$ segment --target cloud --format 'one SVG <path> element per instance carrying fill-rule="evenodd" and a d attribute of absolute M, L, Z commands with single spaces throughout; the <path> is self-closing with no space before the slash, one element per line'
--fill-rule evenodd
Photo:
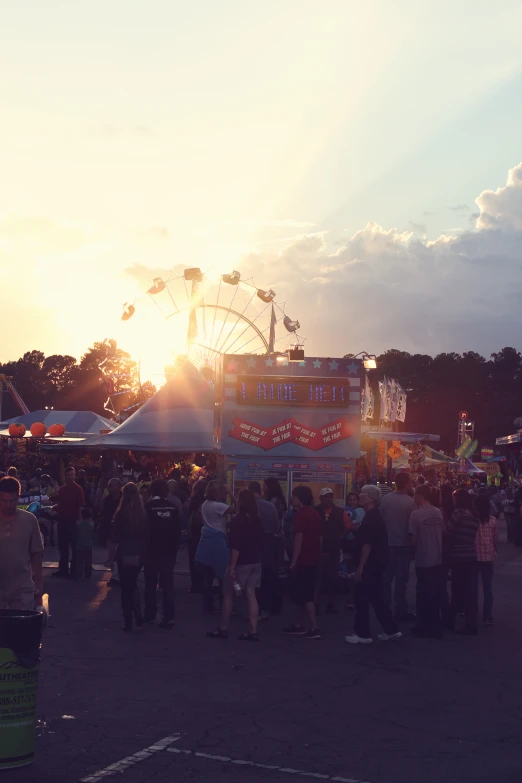
<path fill-rule="evenodd" d="M 469 209 L 467 205 L 465 204 L 458 204 L 454 206 L 449 206 L 448 209 L 452 211 L 459 212 L 468 211 Z"/>
<path fill-rule="evenodd" d="M 480 213 L 477 223 L 477 228 L 481 229 L 494 228 L 522 231 L 522 163 L 509 171 L 506 185 L 498 188 L 494 191 L 490 190 L 484 190 L 476 200 Z"/>
<path fill-rule="evenodd" d="M 286 302 L 291 317 L 300 321 L 302 334 L 307 337 L 307 351 L 311 354 L 336 355 L 363 350 L 378 353 L 392 347 L 423 353 L 475 350 L 487 354 L 513 342 L 513 336 L 522 333 L 522 315 L 518 306 L 522 293 L 521 267 L 522 247 L 522 168 L 521 164 L 509 172 L 507 184 L 495 191 L 483 191 L 476 200 L 479 210 L 475 229 L 451 228 L 430 242 L 425 238 L 422 224 L 410 224 L 411 231 L 400 231 L 371 222 L 339 244 L 325 232 L 296 235 L 277 251 L 271 244 L 245 255 L 232 265 L 241 271 L 243 281 L 252 278 L 259 287 L 274 289 L 278 303 Z M 140 264 L 126 272 L 144 288 L 154 276 L 166 277 L 166 270 Z"/>
<path fill-rule="evenodd" d="M 265 249 L 245 256 L 239 266 L 246 277 L 251 272 L 269 280 L 279 299 L 287 302 L 294 318 L 299 318 L 309 353 L 333 355 L 364 350 L 379 352 L 393 347 L 420 353 L 475 350 L 486 354 L 512 342 L 522 330 L 522 315 L 518 306 L 522 292 L 521 264 L 522 252 L 522 168 L 521 164 L 509 172 L 507 184 L 494 191 L 485 190 L 476 200 L 479 210 L 475 229 L 454 228 L 431 241 L 419 237 L 414 230 L 403 232 L 370 223 L 339 245 L 333 242 L 328 245 L 321 234 L 296 238 L 276 254 Z"/>
<path fill-rule="evenodd" d="M 427 228 L 426 224 L 409 221 L 409 226 L 411 230 L 414 234 L 419 234 L 424 237 L 428 236 L 427 235 Z"/>
<path fill-rule="evenodd" d="M 321 231 L 294 236 L 280 248 L 268 243 L 232 262 L 232 266 L 240 270 L 243 280 L 253 279 L 256 285 L 275 290 L 277 303 L 285 303 L 291 317 L 299 320 L 309 354 L 336 355 L 363 350 L 378 353 L 392 347 L 419 353 L 475 350 L 486 355 L 513 342 L 522 331 L 522 315 L 518 306 L 522 295 L 521 259 L 522 255 L 522 163 L 509 172 L 506 185 L 493 191 L 485 189 L 476 200 L 478 211 L 474 216 L 475 226 L 450 228 L 433 240 L 426 240 L 424 224 L 410 223 L 410 230 L 401 231 L 371 222 L 347 238 L 340 238 Z M 145 291 L 154 276 L 166 277 L 168 270 L 137 263 L 126 272 Z M 183 272 L 180 264 L 175 273 Z"/>

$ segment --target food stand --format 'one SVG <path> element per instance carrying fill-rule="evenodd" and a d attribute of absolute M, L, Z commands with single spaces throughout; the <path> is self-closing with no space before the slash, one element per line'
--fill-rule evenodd
<path fill-rule="evenodd" d="M 362 361 L 353 359 L 310 357 L 295 362 L 276 354 L 267 356 L 224 355 L 218 368 L 216 383 L 216 429 L 218 448 L 227 479 L 236 493 L 255 480 L 261 482 L 270 475 L 278 480 L 289 502 L 293 486 L 308 485 L 318 502 L 319 489 L 325 486 L 332 487 L 336 502 L 344 504 L 346 493 L 351 490 L 354 479 L 355 460 L 360 454 L 361 381 L 363 369 Z"/>

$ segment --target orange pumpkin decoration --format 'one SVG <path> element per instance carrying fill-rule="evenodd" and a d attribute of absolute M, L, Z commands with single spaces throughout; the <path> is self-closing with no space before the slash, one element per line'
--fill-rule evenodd
<path fill-rule="evenodd" d="M 46 427 L 44 423 L 40 422 L 34 422 L 30 428 L 30 432 L 33 437 L 43 437 L 46 432 Z"/>
<path fill-rule="evenodd" d="M 62 424 L 56 423 L 49 426 L 48 434 L 53 437 L 62 437 L 65 432 L 65 426 Z"/>
<path fill-rule="evenodd" d="M 15 423 L 11 423 L 8 429 L 10 437 L 23 437 L 26 432 L 26 426 L 22 423 L 19 422 Z"/>

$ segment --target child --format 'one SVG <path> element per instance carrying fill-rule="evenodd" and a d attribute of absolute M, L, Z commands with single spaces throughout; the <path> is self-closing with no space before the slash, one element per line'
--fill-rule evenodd
<path fill-rule="evenodd" d="M 92 510 L 86 506 L 82 511 L 82 519 L 77 522 L 76 555 L 76 579 L 90 579 L 92 574 L 92 558 L 93 536 L 94 524 L 92 516 Z"/>

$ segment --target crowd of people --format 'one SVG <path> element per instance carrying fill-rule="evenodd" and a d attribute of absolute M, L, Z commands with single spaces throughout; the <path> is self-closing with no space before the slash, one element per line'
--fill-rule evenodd
<path fill-rule="evenodd" d="M 321 613 L 338 614 L 340 592 L 347 609 L 354 610 L 353 632 L 344 637 L 349 644 L 370 644 L 373 640 L 370 619 L 370 606 L 382 629 L 377 638 L 383 641 L 399 641 L 406 624 L 412 624 L 411 632 L 417 637 L 441 639 L 444 629 L 467 635 L 477 634 L 478 590 L 482 583 L 482 619 L 485 626 L 493 626 L 493 576 L 498 537 L 498 518 L 503 510 L 510 540 L 514 540 L 522 498 L 522 489 L 454 485 L 419 477 L 415 483 L 407 472 L 396 475 L 394 490 L 383 494 L 380 487 L 369 483 L 347 496 L 345 505 L 335 500 L 333 489 L 323 486 L 316 501 L 308 485 L 293 487 L 290 508 L 276 478 L 254 481 L 236 495 L 221 480 L 200 478 L 193 484 L 190 496 L 175 479 L 152 478 L 145 474 L 124 484 L 115 476 L 108 481 L 99 507 L 94 515 L 83 476 L 69 466 L 62 486 L 54 488 L 52 500 L 60 559 L 54 578 L 90 579 L 92 572 L 92 551 L 95 538 L 107 548 L 106 567 L 113 569 L 109 584 L 120 586 L 124 631 L 155 621 L 158 612 L 157 595 L 161 589 L 161 629 L 172 629 L 175 617 L 174 570 L 185 527 L 192 593 L 200 595 L 205 615 L 219 615 L 219 623 L 206 634 L 211 640 L 228 638 L 236 596 L 245 596 L 249 626 L 239 639 L 257 642 L 259 622 L 281 614 L 284 596 L 289 596 L 296 608 L 295 623 L 281 629 L 285 634 L 320 640 L 319 618 Z M 43 539 L 34 514 L 19 508 L 20 484 L 14 467 L 0 479 L 0 602 L 1 608 L 30 609 L 41 600 Z M 408 607 L 408 589 L 413 561 L 416 575 L 416 607 Z M 144 595 L 140 595 L 138 576 L 143 569 Z"/>

